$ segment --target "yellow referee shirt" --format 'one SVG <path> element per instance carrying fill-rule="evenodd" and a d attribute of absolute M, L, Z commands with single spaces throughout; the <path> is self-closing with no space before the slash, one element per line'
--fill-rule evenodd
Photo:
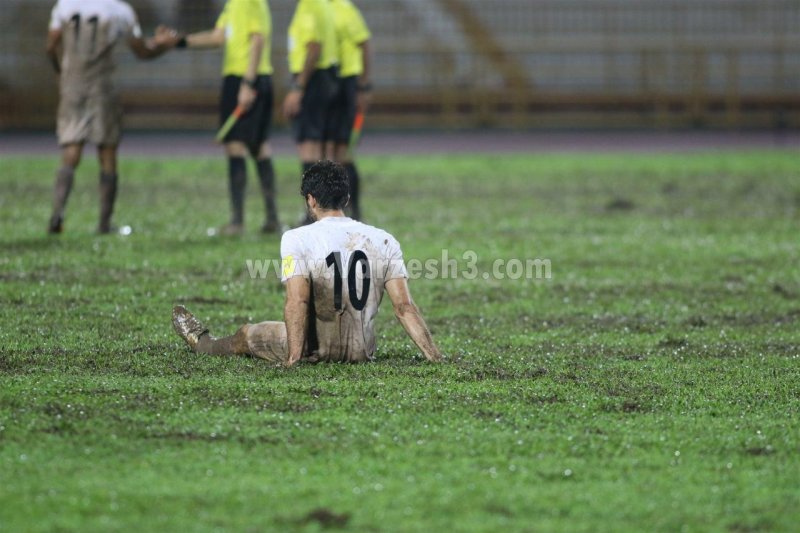
<path fill-rule="evenodd" d="M 255 33 L 261 33 L 264 37 L 264 44 L 257 73 L 261 75 L 267 75 L 272 74 L 271 53 L 272 21 L 267 0 L 228 0 L 216 24 L 216 28 L 225 28 L 226 40 L 223 65 L 223 75 L 243 76 L 246 72 L 250 59 L 250 36 Z"/>
<path fill-rule="evenodd" d="M 338 54 L 333 12 L 328 0 L 299 0 L 288 32 L 289 69 L 291 73 L 296 74 L 302 72 L 306 59 L 308 42 L 319 42 L 322 48 L 319 60 L 316 66 L 317 69 L 325 69 L 338 64 Z"/>
<path fill-rule="evenodd" d="M 334 13 L 335 26 L 339 48 L 340 78 L 362 75 L 364 67 L 362 51 L 360 45 L 370 39 L 371 35 L 359 9 L 349 0 L 330 0 Z"/>

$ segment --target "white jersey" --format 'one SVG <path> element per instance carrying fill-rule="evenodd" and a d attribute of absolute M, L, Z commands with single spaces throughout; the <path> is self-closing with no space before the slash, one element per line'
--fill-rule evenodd
<path fill-rule="evenodd" d="M 290 277 L 303 276 L 310 280 L 312 293 L 310 309 L 309 331 L 304 352 L 325 361 L 361 361 L 373 358 L 376 346 L 374 323 L 383 295 L 385 283 L 392 279 L 408 277 L 399 243 L 393 236 L 382 230 L 345 217 L 327 217 L 315 223 L 286 232 L 281 240 L 282 281 L 286 282 Z"/>
<path fill-rule="evenodd" d="M 61 82 L 63 91 L 85 93 L 103 92 L 110 89 L 110 78 L 115 66 L 112 55 L 114 47 L 119 41 L 141 36 L 141 30 L 135 12 L 127 3 L 120 0 L 59 0 L 53 8 L 49 27 L 51 31 L 62 31 L 63 52 Z"/>

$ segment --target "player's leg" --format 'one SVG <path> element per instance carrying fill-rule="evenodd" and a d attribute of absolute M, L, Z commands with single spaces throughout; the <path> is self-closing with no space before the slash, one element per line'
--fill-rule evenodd
<path fill-rule="evenodd" d="M 260 322 L 262 323 L 244 325 L 240 330 L 246 342 L 247 350 L 247 354 L 278 364 L 284 364 L 288 358 L 288 348 L 286 327 L 284 322 L 274 321 Z"/>
<path fill-rule="evenodd" d="M 82 92 L 64 86 L 60 95 L 57 118 L 57 135 L 59 144 L 62 148 L 62 158 L 61 167 L 57 173 L 54 186 L 53 209 L 48 227 L 49 233 L 61 233 L 63 229 L 63 223 L 66 204 L 74 182 L 74 174 L 80 162 L 84 144 L 90 134 L 90 118 L 91 114 L 87 107 L 88 100 Z"/>
<path fill-rule="evenodd" d="M 117 145 L 102 145 L 98 147 L 98 155 L 100 166 L 99 188 L 100 208 L 100 212 L 98 228 L 98 233 L 103 234 L 107 234 L 111 232 L 111 220 L 117 195 L 118 182 L 117 163 Z"/>
<path fill-rule="evenodd" d="M 97 233 L 104 234 L 111 233 L 111 219 L 116 199 L 118 182 L 117 169 L 117 149 L 121 138 L 122 116 L 122 106 L 118 95 L 113 89 L 109 89 L 97 97 L 88 99 L 88 105 L 90 109 L 89 140 L 98 147 L 98 157 L 100 165 L 99 190 L 100 210 Z"/>
<path fill-rule="evenodd" d="M 272 150 L 269 142 L 273 109 L 273 96 L 271 76 L 258 76 L 257 83 L 258 96 L 250 113 L 253 113 L 252 130 L 250 137 L 250 152 L 256 163 L 265 209 L 265 221 L 261 229 L 265 233 L 273 233 L 279 231 L 280 227 L 276 204 L 276 195 L 275 174 L 272 159 Z"/>
<path fill-rule="evenodd" d="M 256 357 L 276 363 L 285 363 L 288 353 L 285 323 L 281 322 L 264 322 L 256 324 L 247 324 L 243 326 L 232 336 L 217 338 L 212 337 L 199 320 L 182 306 L 176 306 L 173 311 L 173 326 L 177 334 L 186 341 L 187 345 L 196 353 L 215 355 L 247 355 Z"/>
<path fill-rule="evenodd" d="M 52 212 L 48 226 L 48 232 L 52 234 L 61 233 L 63 230 L 63 225 L 65 210 L 68 198 L 73 186 L 75 172 L 80 162 L 83 147 L 83 143 L 66 144 L 62 149 L 61 166 L 56 174 L 53 196 Z"/>

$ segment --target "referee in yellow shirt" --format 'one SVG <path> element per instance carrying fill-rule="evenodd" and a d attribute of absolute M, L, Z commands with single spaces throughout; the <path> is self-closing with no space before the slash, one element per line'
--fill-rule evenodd
<path fill-rule="evenodd" d="M 328 156 L 344 166 L 348 174 L 351 192 L 350 209 L 351 217 L 357 220 L 361 218 L 359 195 L 359 175 L 348 146 L 357 112 L 366 113 L 372 88 L 369 76 L 369 42 L 371 34 L 358 7 L 349 0 L 330 0 L 333 10 L 339 53 L 339 86 L 333 109 L 332 118 L 331 136 L 326 139 L 326 152 Z"/>
<path fill-rule="evenodd" d="M 303 173 L 324 157 L 323 142 L 330 135 L 332 104 L 337 88 L 337 71 L 338 55 L 332 8 L 328 0 L 298 0 L 295 12 L 289 27 L 289 66 L 292 77 L 291 88 L 284 101 L 283 108 L 285 117 L 291 121 Z"/>
<path fill-rule="evenodd" d="M 224 140 L 229 166 L 229 185 L 232 208 L 231 223 L 223 228 L 223 233 L 231 235 L 242 234 L 244 225 L 244 200 L 247 177 L 246 158 L 248 154 L 256 161 L 267 216 L 261 231 L 267 233 L 278 232 L 280 228 L 275 201 L 275 183 L 271 147 L 269 143 L 273 104 L 271 49 L 272 25 L 270 10 L 266 0 L 227 0 L 214 29 L 184 36 L 178 43 L 177 47 L 204 48 L 224 46 L 223 77 L 220 104 L 220 123 L 224 122 L 238 106 L 245 112 Z"/>

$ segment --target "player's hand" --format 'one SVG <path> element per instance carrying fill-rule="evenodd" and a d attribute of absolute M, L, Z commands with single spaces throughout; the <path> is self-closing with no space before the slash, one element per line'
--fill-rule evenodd
<path fill-rule="evenodd" d="M 172 28 L 163 25 L 159 25 L 156 29 L 154 39 L 155 44 L 161 47 L 174 48 L 180 39 L 180 36 L 176 30 Z"/>
<path fill-rule="evenodd" d="M 250 110 L 254 103 L 257 97 L 257 92 L 255 90 L 245 83 L 241 83 L 238 96 L 238 105 L 242 110 L 245 113 Z"/>
<path fill-rule="evenodd" d="M 302 105 L 302 93 L 300 90 L 292 89 L 286 96 L 283 105 L 283 111 L 284 117 L 289 121 L 300 113 Z"/>
<path fill-rule="evenodd" d="M 153 36 L 153 42 L 158 46 L 165 46 L 171 49 L 174 45 L 173 42 L 173 38 L 177 36 L 178 32 L 161 24 L 156 28 L 156 32 Z"/>

